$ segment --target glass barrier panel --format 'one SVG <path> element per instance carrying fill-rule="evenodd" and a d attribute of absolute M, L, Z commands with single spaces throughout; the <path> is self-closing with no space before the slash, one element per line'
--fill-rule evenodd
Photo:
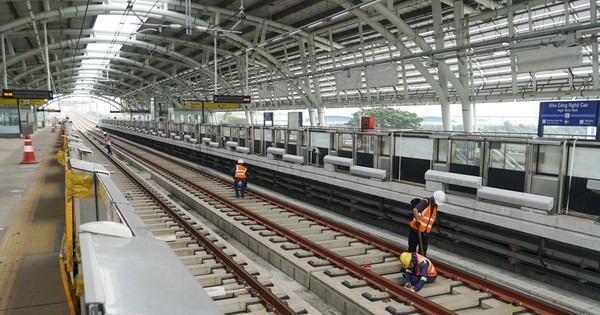
<path fill-rule="evenodd" d="M 315 147 L 326 148 L 330 148 L 330 141 L 331 137 L 329 133 L 317 132 L 311 132 L 311 145 Z"/>
<path fill-rule="evenodd" d="M 263 129 L 254 129 L 254 140 L 262 140 L 262 137 Z"/>
<path fill-rule="evenodd" d="M 561 151 L 562 147 L 555 145 L 539 145 L 538 149 L 537 162 L 537 173 L 544 174 L 554 175 L 558 175 L 560 168 L 561 155 Z"/>
<path fill-rule="evenodd" d="M 452 150 L 451 163 L 454 164 L 466 165 L 475 166 L 479 167 L 481 158 L 481 141 L 462 140 L 452 139 Z"/>
<path fill-rule="evenodd" d="M 296 144 L 298 136 L 298 131 L 293 130 L 289 130 L 288 135 L 288 143 L 291 144 Z"/>
<path fill-rule="evenodd" d="M 351 134 L 339 134 L 338 137 L 338 142 L 339 140 L 338 146 L 338 150 L 348 151 L 352 151 L 353 141 L 353 135 Z"/>
<path fill-rule="evenodd" d="M 265 139 L 264 140 L 268 142 L 272 142 L 273 140 L 273 130 L 268 129 L 267 128 L 264 132 Z"/>
<path fill-rule="evenodd" d="M 431 160 L 433 152 L 432 151 L 432 143 L 433 139 L 427 138 L 395 137 L 395 155 L 398 156 L 405 157 L 428 160 Z"/>
<path fill-rule="evenodd" d="M 389 155 L 391 150 L 391 136 L 379 136 L 381 137 L 380 142 L 380 150 L 379 154 L 382 155 Z"/>
<path fill-rule="evenodd" d="M 439 139 L 438 142 L 437 158 L 436 162 L 446 163 L 447 161 L 449 140 L 447 139 Z"/>
<path fill-rule="evenodd" d="M 574 159 L 567 166 L 570 171 L 569 176 L 591 179 L 600 180 L 600 168 L 596 166 L 598 166 L 598 161 L 600 161 L 600 148 L 584 147 L 570 147 L 569 155 L 569 159 Z"/>
<path fill-rule="evenodd" d="M 525 171 L 525 166 L 526 144 L 491 142 L 489 154 L 490 166 L 492 168 L 521 171 Z"/>
<path fill-rule="evenodd" d="M 230 137 L 230 127 L 222 127 L 223 134 L 222 136 L 226 137 Z"/>
<path fill-rule="evenodd" d="M 285 143 L 285 134 L 286 130 L 284 129 L 276 129 L 275 131 L 276 139 L 276 143 Z"/>
<path fill-rule="evenodd" d="M 361 153 L 373 153 L 375 145 L 376 138 L 377 137 L 372 135 L 358 134 L 357 137 L 357 151 Z"/>

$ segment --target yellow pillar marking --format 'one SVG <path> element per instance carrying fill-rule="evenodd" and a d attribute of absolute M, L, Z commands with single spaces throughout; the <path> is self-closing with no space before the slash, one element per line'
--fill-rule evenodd
<path fill-rule="evenodd" d="M 25 197 L 21 206 L 8 229 L 0 246 L 0 315 L 7 314 L 8 309 L 13 292 L 15 282 L 23 261 L 26 254 L 49 252 L 54 251 L 54 241 L 56 228 L 56 224 L 33 224 L 34 215 L 41 197 L 48 194 L 49 190 L 57 195 L 62 183 L 47 183 L 43 180 L 49 173 L 57 170 L 52 163 L 56 163 L 54 156 L 57 148 L 52 144 L 50 149 L 39 166 L 36 177 L 33 181 Z"/>

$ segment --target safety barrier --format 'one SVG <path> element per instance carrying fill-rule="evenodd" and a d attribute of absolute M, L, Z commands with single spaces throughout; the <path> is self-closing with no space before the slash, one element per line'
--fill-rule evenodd
<path fill-rule="evenodd" d="M 335 156 L 330 155 L 326 155 L 323 160 L 325 170 L 328 171 L 335 172 L 338 166 L 350 167 L 353 166 L 353 160 L 350 158 L 346 158 Z"/>
<path fill-rule="evenodd" d="M 241 153 L 249 154 L 250 152 L 250 148 L 246 147 L 243 147 L 239 146 L 235 148 L 235 151 Z"/>
<path fill-rule="evenodd" d="M 379 169 L 360 166 L 351 166 L 350 169 L 350 174 L 353 175 L 359 176 L 366 177 L 373 179 L 385 180 L 387 175 L 387 174 L 386 170 Z"/>
<path fill-rule="evenodd" d="M 206 138 L 202 138 L 201 140 L 204 145 L 209 145 L 210 141 L 211 143 L 211 138 L 205 137 Z"/>
<path fill-rule="evenodd" d="M 267 158 L 272 160 L 276 159 L 276 156 L 280 156 L 281 157 L 285 154 L 285 150 L 282 148 L 270 147 L 268 148 L 267 149 Z"/>
<path fill-rule="evenodd" d="M 282 156 L 282 160 L 288 162 L 293 163 L 304 164 L 304 157 L 302 156 L 293 155 L 287 154 L 285 154 Z"/>
<path fill-rule="evenodd" d="M 225 144 L 225 146 L 226 150 L 231 151 L 235 150 L 239 144 L 238 143 L 238 142 L 231 141 L 227 141 Z"/>
<path fill-rule="evenodd" d="M 490 200 L 513 205 L 547 211 L 551 211 L 554 206 L 554 198 L 550 197 L 508 190 L 489 187 L 480 187 L 477 192 L 477 196 L 478 198 Z"/>
<path fill-rule="evenodd" d="M 210 142 L 208 143 L 209 147 L 218 148 L 220 147 L 219 143 L 217 142 Z"/>
<path fill-rule="evenodd" d="M 482 186 L 482 177 L 468 175 L 432 170 L 428 170 L 425 174 L 426 186 L 426 190 L 431 191 L 441 190 L 445 190 L 444 184 L 451 184 L 453 185 L 471 188 L 478 189 Z"/>

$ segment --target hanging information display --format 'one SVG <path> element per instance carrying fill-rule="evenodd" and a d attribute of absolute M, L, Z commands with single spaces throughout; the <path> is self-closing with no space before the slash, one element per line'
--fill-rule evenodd
<path fill-rule="evenodd" d="M 42 99 L 53 100 L 53 92 L 46 90 L 15 90 L 3 89 L 3 98 L 26 99 Z"/>

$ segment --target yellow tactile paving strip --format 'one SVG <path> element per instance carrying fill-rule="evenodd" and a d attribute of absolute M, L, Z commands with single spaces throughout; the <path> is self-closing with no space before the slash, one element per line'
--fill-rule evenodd
<path fill-rule="evenodd" d="M 28 190 L 19 210 L 8 229 L 0 246 L 0 315 L 7 315 L 14 289 L 25 255 L 55 252 L 56 234 L 58 223 L 46 222 L 40 223 L 34 222 L 40 202 L 46 196 L 55 196 L 61 193 L 65 182 L 50 182 L 43 180 L 48 176 L 62 171 L 56 160 L 55 155 L 60 146 L 60 141 L 50 145 L 45 157 L 41 160 L 35 179 Z"/>

